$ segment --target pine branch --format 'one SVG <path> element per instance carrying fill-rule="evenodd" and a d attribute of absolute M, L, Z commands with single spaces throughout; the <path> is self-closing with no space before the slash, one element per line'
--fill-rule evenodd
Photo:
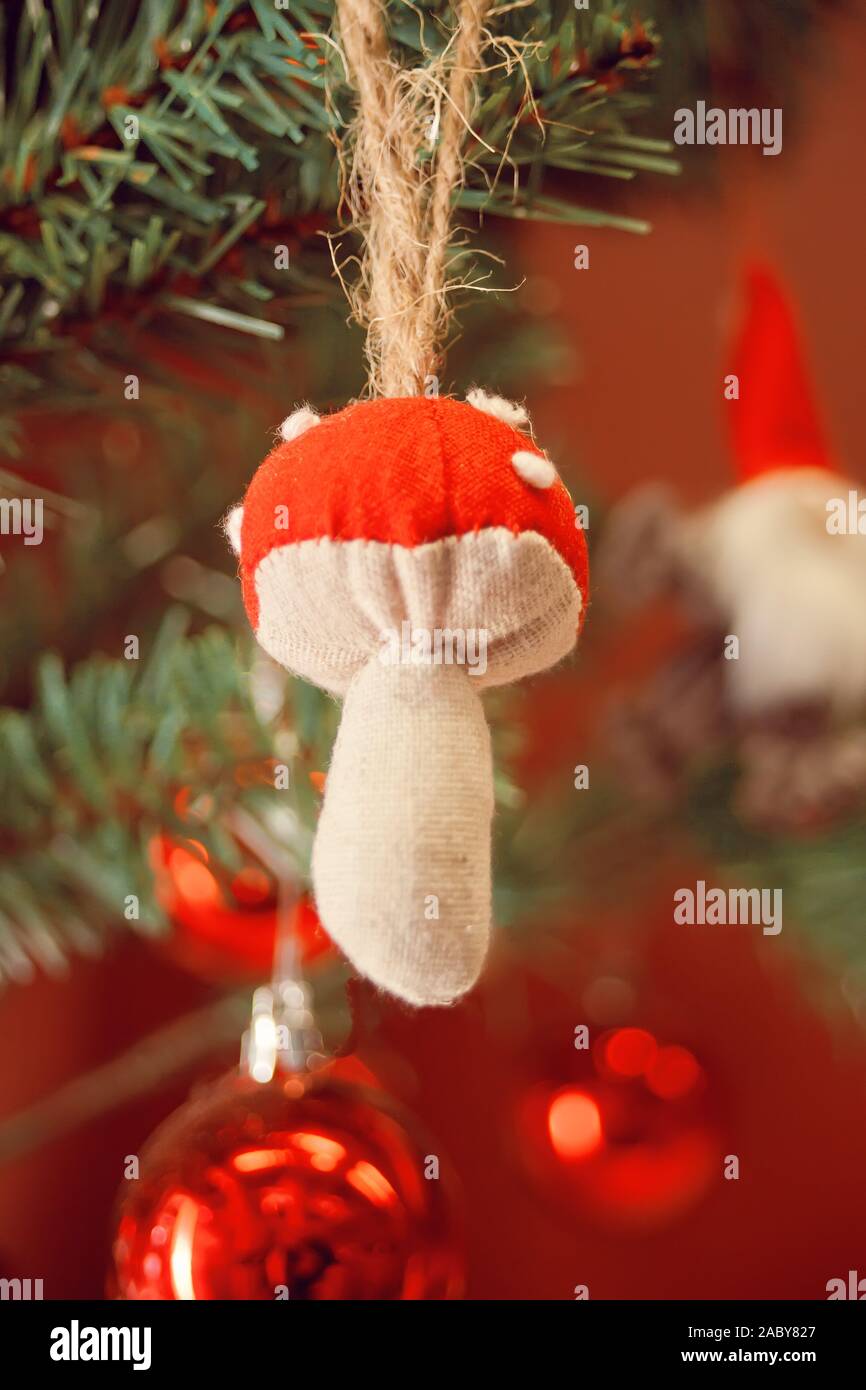
<path fill-rule="evenodd" d="M 279 336 L 290 319 L 291 300 L 304 292 L 306 255 L 295 254 L 318 231 L 337 226 L 338 154 L 335 139 L 353 114 L 339 53 L 328 36 L 333 8 L 328 0 L 276 8 L 263 0 L 195 4 L 158 0 L 132 8 L 123 0 L 40 0 L 11 9 L 6 22 L 8 88 L 0 163 L 0 338 L 24 356 L 0 387 L 13 393 L 39 353 L 86 334 L 88 323 L 104 315 L 188 314 L 269 337 Z M 655 65 L 658 43 L 649 27 L 628 24 L 615 0 L 599 0 L 590 15 L 558 0 L 549 4 L 505 7 L 491 16 L 495 47 L 470 149 L 470 182 L 464 206 L 508 216 L 530 209 L 533 215 L 634 228 L 629 220 L 538 198 L 540 176 L 546 166 L 630 179 L 639 170 L 674 173 L 666 142 L 623 139 L 627 119 L 647 106 L 638 88 Z M 392 6 L 394 36 L 413 59 L 445 43 L 449 5 Z"/>
<path fill-rule="evenodd" d="M 268 0 L 154 0 L 132 7 L 124 0 L 18 0 L 0 11 L 0 38 L 6 54 L 0 143 L 0 341 L 19 356 L 0 372 L 0 398 L 13 407 L 40 383 L 46 353 L 79 344 L 99 318 L 186 314 L 269 338 L 279 338 L 304 300 L 309 273 L 336 297 L 324 271 L 318 233 L 338 229 L 338 145 L 353 111 L 339 52 L 331 39 L 333 0 L 288 0 L 278 8 Z M 547 193 L 544 173 L 596 175 L 620 182 L 641 172 L 676 173 L 669 141 L 632 133 L 633 119 L 649 120 L 660 73 L 662 109 L 709 90 L 712 26 L 724 72 L 733 60 L 748 96 L 758 73 L 786 92 L 817 20 L 844 0 L 799 0 L 783 7 L 766 0 L 747 8 L 728 0 L 713 8 L 687 0 L 654 0 L 648 6 L 597 0 L 585 11 L 567 0 L 537 4 L 506 4 L 492 10 L 489 27 L 495 43 L 484 78 L 462 207 L 473 214 L 534 217 L 645 231 L 645 221 Z M 392 36 L 408 62 L 440 49 L 451 29 L 450 4 L 429 0 L 413 5 L 388 4 Z M 15 448 L 9 421 L 1 421 L 0 446 Z"/>
<path fill-rule="evenodd" d="M 133 1045 L 129 1050 L 83 1076 L 74 1078 L 52 1094 L 0 1123 L 0 1163 L 7 1162 L 58 1138 L 124 1104 L 128 1104 L 170 1080 L 189 1073 L 213 1053 L 235 1045 L 249 1016 L 249 1000 L 246 994 L 231 994 L 171 1023 Z"/>
<path fill-rule="evenodd" d="M 55 654 L 39 662 L 33 711 L 0 710 L 0 981 L 27 983 L 37 969 L 62 972 L 70 954 L 100 952 L 113 931 L 128 929 L 147 936 L 165 935 L 172 929 L 155 892 L 151 849 L 161 835 L 202 855 L 226 892 L 243 861 L 232 828 L 240 808 L 253 817 L 301 891 L 309 886 L 309 859 L 319 802 L 310 774 L 327 768 L 338 719 L 338 705 L 319 690 L 284 674 L 264 657 L 257 675 L 252 652 L 217 627 L 188 637 L 186 613 L 171 609 L 153 643 L 140 661 L 91 656 L 67 676 Z M 507 771 L 520 750 L 508 717 L 493 721 L 498 753 L 499 914 L 510 923 L 565 894 L 568 878 L 561 839 L 549 833 L 550 821 L 567 824 L 554 806 L 537 806 L 527 834 L 522 797 Z M 275 789 L 274 763 L 289 768 L 289 788 Z"/>
<path fill-rule="evenodd" d="M 186 638 L 184 613 L 173 610 L 141 661 L 95 657 L 79 665 L 68 678 L 54 655 L 44 657 L 37 672 L 37 697 L 33 711 L 0 710 L 0 835 L 5 853 L 0 875 L 0 973 L 10 980 L 28 980 L 36 963 L 49 970 L 62 968 L 69 950 L 97 950 L 110 930 L 122 924 L 145 934 L 165 933 L 169 927 L 154 894 L 149 849 L 158 833 L 201 845 L 214 864 L 227 872 L 241 867 L 239 851 L 225 825 L 225 812 L 240 805 L 265 822 L 273 839 L 276 814 L 284 836 L 282 847 L 302 881 L 306 872 L 315 796 L 301 768 L 322 765 L 334 721 L 325 699 L 308 690 L 298 691 L 298 716 L 292 728 L 284 718 L 267 720 L 258 714 L 253 685 L 235 642 L 219 628 Z M 278 793 L 266 779 L 269 761 L 281 756 L 294 761 L 292 788 Z M 176 809 L 180 792 L 208 808 L 192 821 Z M 237 769 L 251 765 L 262 773 L 253 787 L 238 788 Z"/>
<path fill-rule="evenodd" d="M 217 521 L 239 497 L 272 439 L 275 425 L 299 398 L 338 408 L 362 386 L 362 344 L 346 328 L 344 308 L 337 312 L 309 292 L 301 343 L 277 346 L 219 329 L 208 329 L 206 348 L 192 319 L 178 318 L 162 325 L 159 336 L 112 317 L 94 325 L 94 354 L 49 353 L 44 361 L 48 379 L 18 415 L 25 465 L 0 469 L 0 492 L 7 497 L 36 495 L 44 500 L 44 543 L 34 549 L 13 539 L 0 545 L 0 581 L 16 598 L 0 608 L 0 701 L 10 704 L 27 700 L 33 667 L 42 651 L 55 650 L 71 665 L 97 648 L 116 653 L 123 633 L 149 634 L 155 609 L 169 598 L 188 606 L 201 620 L 245 627 L 239 589 Z M 507 395 L 524 393 L 562 369 L 566 347 L 553 328 L 521 313 L 516 295 L 480 295 L 464 336 L 449 347 L 450 380 L 462 386 L 479 379 Z M 140 375 L 140 400 L 125 401 L 123 387 L 130 361 Z M 46 391 L 54 409 L 45 412 Z"/>
<path fill-rule="evenodd" d="M 184 1076 L 200 1073 L 202 1065 L 229 1056 L 232 1063 L 237 1059 L 241 1035 L 250 1018 L 250 991 L 236 991 L 171 1021 L 88 1073 L 75 1077 L 20 1112 L 0 1121 L 0 1165 L 57 1139 Z M 317 971 L 313 985 L 315 1016 L 328 1055 L 336 1056 L 347 1049 L 354 1023 L 346 998 L 344 969 L 337 965 L 326 971 Z"/>
<path fill-rule="evenodd" d="M 682 822 L 733 883 L 779 888 L 783 893 L 785 942 L 819 961 L 833 980 L 843 976 L 849 985 L 866 974 L 866 939 L 863 928 L 863 849 L 866 844 L 866 807 L 857 810 L 807 834 L 761 832 L 744 824 L 733 812 L 737 767 L 718 763 L 693 778 L 687 803 L 682 810 Z"/>

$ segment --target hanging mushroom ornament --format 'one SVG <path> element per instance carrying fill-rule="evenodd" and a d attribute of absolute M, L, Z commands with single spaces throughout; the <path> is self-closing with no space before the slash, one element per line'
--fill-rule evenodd
<path fill-rule="evenodd" d="M 568 494 L 549 459 L 519 427 L 528 424 L 523 408 L 476 390 L 467 399 L 413 397 L 363 401 L 321 419 L 305 406 L 283 422 L 281 441 L 256 472 L 242 504 L 227 519 L 227 532 L 238 555 L 245 606 L 259 643 L 282 666 L 345 700 L 312 857 L 316 905 L 325 928 L 361 974 L 413 1005 L 447 1005 L 470 989 L 479 976 L 488 945 L 491 909 L 492 759 L 480 691 L 550 667 L 574 647 L 588 592 L 586 545 Z"/>

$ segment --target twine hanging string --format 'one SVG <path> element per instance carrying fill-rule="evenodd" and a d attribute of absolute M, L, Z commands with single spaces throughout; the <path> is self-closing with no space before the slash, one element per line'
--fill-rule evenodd
<path fill-rule="evenodd" d="M 418 68 L 402 68 L 390 52 L 381 0 L 337 0 L 341 38 L 350 76 L 359 94 L 351 168 L 345 180 L 344 198 L 365 244 L 357 283 L 348 291 L 354 316 L 367 332 L 366 356 L 371 394 L 381 396 L 411 396 L 423 393 L 426 378 L 435 373 L 449 314 L 446 269 L 454 194 L 463 183 L 463 146 L 471 122 L 474 87 L 483 45 L 483 21 L 489 0 L 457 0 L 457 27 L 444 52 Z M 422 153 L 432 147 L 434 153 L 425 161 Z"/>

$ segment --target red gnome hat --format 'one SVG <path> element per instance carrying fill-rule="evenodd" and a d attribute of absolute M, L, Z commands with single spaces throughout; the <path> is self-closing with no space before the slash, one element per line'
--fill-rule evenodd
<path fill-rule="evenodd" d="M 732 448 L 739 480 L 743 482 L 781 467 L 832 468 L 829 449 L 803 353 L 794 310 L 771 268 L 756 262 L 747 268 L 745 278 L 745 314 L 733 346 L 731 372 L 738 377 L 740 396 L 728 403 Z"/>

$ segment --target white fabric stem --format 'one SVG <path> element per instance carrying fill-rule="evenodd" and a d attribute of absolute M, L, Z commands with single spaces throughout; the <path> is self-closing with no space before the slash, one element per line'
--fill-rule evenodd
<path fill-rule="evenodd" d="M 415 1006 L 448 1004 L 469 990 L 478 978 L 488 945 L 491 907 L 490 833 L 493 808 L 492 763 L 489 732 L 473 677 L 460 665 L 383 664 L 377 656 L 368 661 L 350 683 L 331 762 L 313 856 L 313 880 L 318 910 L 326 930 L 364 976 Z"/>

